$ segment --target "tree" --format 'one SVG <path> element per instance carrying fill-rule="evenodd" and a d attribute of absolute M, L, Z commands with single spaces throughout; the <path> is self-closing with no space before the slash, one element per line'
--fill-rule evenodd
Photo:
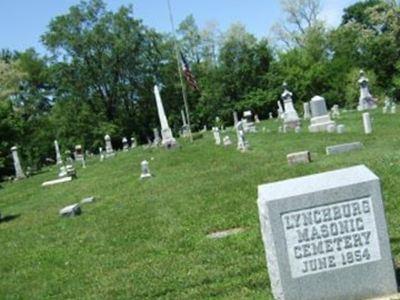
<path fill-rule="evenodd" d="M 181 22 L 177 30 L 180 38 L 179 43 L 181 49 L 187 58 L 192 62 L 199 63 L 201 59 L 202 50 L 201 49 L 201 37 L 199 29 L 194 19 L 193 15 L 189 15 Z"/>
<path fill-rule="evenodd" d="M 133 6 L 121 7 L 115 12 L 107 11 L 105 3 L 100 0 L 90 0 L 71 7 L 67 14 L 57 17 L 50 22 L 49 29 L 42 37 L 43 42 L 53 55 L 53 77 L 58 86 L 57 92 L 55 96 L 55 101 L 82 101 L 86 103 L 92 114 L 103 117 L 101 121 L 116 125 L 118 129 L 117 136 L 132 135 L 135 130 L 140 134 L 144 134 L 149 131 L 143 118 L 148 117 L 147 122 L 156 118 L 155 108 L 149 110 L 150 106 L 155 107 L 152 93 L 153 87 L 157 80 L 157 76 L 160 72 L 162 57 L 159 51 L 161 36 L 143 25 L 141 21 L 133 18 Z M 75 135 L 83 135 L 83 132 L 76 132 Z"/>
<path fill-rule="evenodd" d="M 272 28 L 272 29 L 278 41 L 282 43 L 288 49 L 298 46 L 303 46 L 303 37 L 311 27 L 321 24 L 318 20 L 318 16 L 321 11 L 321 5 L 320 0 L 280 0 L 282 9 L 286 16 L 285 22 L 276 23 Z"/>

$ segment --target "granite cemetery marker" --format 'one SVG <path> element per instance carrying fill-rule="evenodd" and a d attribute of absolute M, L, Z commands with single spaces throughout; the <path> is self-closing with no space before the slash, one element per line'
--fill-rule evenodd
<path fill-rule="evenodd" d="M 56 164 L 58 165 L 62 165 L 63 163 L 61 156 L 60 151 L 59 145 L 57 140 L 55 140 L 54 143 L 56 154 Z"/>
<path fill-rule="evenodd" d="M 358 81 L 358 83 L 360 87 L 360 91 L 359 104 L 357 108 L 359 112 L 360 111 L 361 111 L 369 109 L 374 109 L 377 107 L 376 102 L 377 100 L 370 94 L 369 87 L 369 81 L 367 77 L 365 77 L 365 73 L 362 69 L 360 72 L 360 78 Z"/>
<path fill-rule="evenodd" d="M 284 111 L 283 115 L 284 123 L 287 127 L 288 128 L 293 128 L 293 129 L 299 126 L 300 126 L 300 120 L 296 111 L 294 107 L 292 98 L 293 94 L 288 90 L 288 86 L 286 82 L 283 85 L 284 91 L 281 96 L 281 98 L 284 104 Z"/>
<path fill-rule="evenodd" d="M 335 126 L 335 122 L 330 119 L 330 116 L 326 106 L 326 103 L 324 98 L 320 96 L 316 96 L 311 99 L 310 103 L 312 116 L 309 128 L 310 133 L 311 132 L 316 132 L 327 131 L 329 126 L 333 125 L 334 126 Z"/>
<path fill-rule="evenodd" d="M 181 110 L 182 124 L 181 133 L 182 137 L 186 137 L 184 138 L 190 137 L 190 129 L 187 123 L 186 116 L 184 110 Z"/>
<path fill-rule="evenodd" d="M 243 122 L 245 134 L 246 133 L 252 132 L 252 133 L 256 132 L 256 129 L 255 124 L 253 121 L 253 115 L 251 111 L 245 111 L 243 114 Z"/>
<path fill-rule="evenodd" d="M 123 137 L 122 142 L 123 147 L 123 151 L 125 152 L 129 151 L 129 146 L 128 141 L 126 137 Z"/>
<path fill-rule="evenodd" d="M 15 178 L 18 179 L 23 179 L 26 177 L 22 169 L 20 161 L 18 154 L 18 150 L 17 146 L 15 146 L 11 148 L 12 156 L 14 165 L 15 173 Z"/>
<path fill-rule="evenodd" d="M 372 124 L 371 120 L 370 115 L 367 111 L 365 114 L 364 112 L 362 116 L 363 118 L 363 122 L 364 130 L 365 134 L 371 134 L 372 132 Z"/>
<path fill-rule="evenodd" d="M 135 138 L 133 137 L 131 137 L 131 149 L 133 149 L 137 147 L 137 143 Z"/>
<path fill-rule="evenodd" d="M 213 127 L 212 129 L 215 142 L 216 145 L 221 145 L 221 138 L 220 131 L 218 127 Z"/>
<path fill-rule="evenodd" d="M 379 178 L 364 165 L 258 186 L 258 201 L 261 229 L 266 252 L 269 275 L 275 299 L 293 299 L 364 299 L 397 293 L 397 287 L 391 254 L 381 194 Z"/>
<path fill-rule="evenodd" d="M 111 141 L 111 137 L 107 134 L 104 138 L 105 142 L 106 154 L 106 158 L 111 157 L 113 157 L 115 155 L 112 145 Z"/>
<path fill-rule="evenodd" d="M 154 128 L 153 131 L 154 138 L 153 142 L 153 146 L 157 147 L 161 142 L 160 134 L 158 128 Z"/>
<path fill-rule="evenodd" d="M 249 144 L 245 137 L 243 121 L 241 120 L 236 124 L 237 142 L 237 149 L 243 152 L 247 151 L 249 148 Z"/>

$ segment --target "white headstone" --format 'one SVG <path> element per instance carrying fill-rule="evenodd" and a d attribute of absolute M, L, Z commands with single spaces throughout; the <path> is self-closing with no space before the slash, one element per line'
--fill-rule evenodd
<path fill-rule="evenodd" d="M 65 207 L 59 211 L 60 216 L 67 217 L 71 217 L 82 214 L 81 213 L 81 209 L 79 204 L 72 204 L 74 205 L 70 205 L 66 207 Z"/>
<path fill-rule="evenodd" d="M 235 110 L 233 113 L 234 122 L 234 126 L 236 126 L 236 125 L 239 121 L 237 112 Z"/>
<path fill-rule="evenodd" d="M 83 168 L 86 168 L 85 160 L 83 150 L 81 145 L 76 145 L 74 155 L 75 161 L 81 162 Z"/>
<path fill-rule="evenodd" d="M 133 137 L 131 137 L 131 149 L 133 149 L 137 147 L 137 143 L 135 138 Z"/>
<path fill-rule="evenodd" d="M 340 116 L 340 112 L 339 107 L 336 103 L 331 109 L 331 116 L 333 119 L 341 117 Z"/>
<path fill-rule="evenodd" d="M 369 134 L 372 133 L 372 125 L 370 115 L 367 111 L 366 113 L 363 113 L 363 120 L 364 130 L 365 134 Z"/>
<path fill-rule="evenodd" d="M 58 179 L 44 182 L 43 184 L 42 182 L 42 187 L 50 186 L 54 185 L 68 182 L 72 181 L 73 177 L 71 176 L 67 176 L 69 177 L 65 177 Z"/>
<path fill-rule="evenodd" d="M 341 124 L 340 123 L 337 127 L 337 133 L 340 134 L 346 133 L 345 132 L 345 125 Z"/>
<path fill-rule="evenodd" d="M 186 116 L 184 110 L 181 110 L 182 124 L 183 124 L 181 130 L 181 136 L 185 138 L 191 137 L 190 136 L 190 129 L 187 123 Z"/>
<path fill-rule="evenodd" d="M 153 131 L 154 138 L 153 142 L 153 146 L 158 146 L 161 142 L 160 134 L 159 133 L 158 128 L 154 128 Z"/>
<path fill-rule="evenodd" d="M 167 118 L 164 109 L 163 104 L 161 98 L 159 89 L 157 85 L 155 85 L 154 88 L 154 92 L 156 100 L 158 114 L 161 126 L 162 144 L 164 146 L 169 147 L 167 148 L 176 146 L 176 141 L 172 134 L 172 132 L 168 124 Z"/>
<path fill-rule="evenodd" d="M 360 73 L 360 78 L 358 82 L 360 86 L 360 93 L 359 104 L 357 110 L 361 111 L 369 109 L 374 109 L 377 107 L 376 104 L 376 99 L 374 99 L 370 93 L 368 83 L 369 85 L 369 81 L 368 79 L 365 75 L 363 70 L 361 70 Z"/>
<path fill-rule="evenodd" d="M 126 137 L 123 137 L 122 142 L 123 147 L 123 151 L 126 152 L 129 150 L 129 146 L 128 141 Z"/>
<path fill-rule="evenodd" d="M 111 137 L 109 135 L 105 135 L 104 140 L 105 140 L 106 152 L 106 158 L 111 157 L 115 155 L 112 145 L 111 141 Z"/>
<path fill-rule="evenodd" d="M 243 122 L 243 128 L 245 133 L 251 132 L 254 133 L 256 132 L 255 122 L 254 124 L 253 120 L 253 115 L 251 111 L 245 111 L 243 114 L 244 119 Z"/>
<path fill-rule="evenodd" d="M 333 300 L 356 299 L 370 299 L 397 293 L 397 286 L 386 221 L 379 178 L 364 165 L 262 185 L 258 187 L 258 204 L 262 236 L 265 248 L 270 283 L 274 299 L 285 300 L 298 300 L 302 299 L 313 300 L 329 299 Z"/>
<path fill-rule="evenodd" d="M 236 129 L 238 142 L 237 149 L 243 152 L 247 151 L 249 147 L 249 145 L 245 137 L 245 135 L 243 125 L 243 121 L 239 121 L 237 124 Z"/>
<path fill-rule="evenodd" d="M 330 133 L 334 133 L 336 132 L 336 128 L 335 124 L 331 124 L 327 126 L 327 132 Z"/>
<path fill-rule="evenodd" d="M 214 138 L 215 140 L 215 144 L 217 145 L 221 145 L 221 138 L 220 131 L 218 127 L 213 127 L 212 129 Z"/>
<path fill-rule="evenodd" d="M 269 112 L 269 119 L 272 120 L 273 119 L 273 115 L 272 112 Z"/>
<path fill-rule="evenodd" d="M 291 128 L 293 129 L 299 126 L 300 126 L 300 119 L 294 107 L 292 97 L 293 94 L 288 90 L 288 87 L 286 83 L 283 84 L 284 91 L 281 96 L 282 100 L 284 103 L 284 115 L 283 113 L 284 125 L 288 126 L 287 127 L 287 128 Z"/>
<path fill-rule="evenodd" d="M 62 165 L 63 163 L 60 152 L 59 145 L 57 140 L 55 140 L 54 143 L 56 154 L 56 162 L 57 160 L 56 164 L 58 165 Z"/>
<path fill-rule="evenodd" d="M 144 179 L 151 178 L 152 176 L 149 169 L 149 165 L 148 161 L 145 160 L 141 162 L 141 174 L 140 179 Z"/>
<path fill-rule="evenodd" d="M 310 105 L 311 107 L 311 115 L 312 113 L 311 123 L 309 127 L 309 131 L 312 132 L 316 132 L 327 131 L 329 126 L 330 127 L 335 126 L 335 122 L 330 119 L 330 116 L 328 112 L 326 107 L 326 103 L 324 98 L 320 96 L 316 96 L 311 99 Z"/>
<path fill-rule="evenodd" d="M 229 136 L 225 136 L 223 139 L 223 143 L 225 147 L 232 145 L 232 142 Z"/>
<path fill-rule="evenodd" d="M 280 101 L 277 101 L 278 107 L 278 119 L 283 119 L 284 111 L 282 105 Z"/>
<path fill-rule="evenodd" d="M 15 146 L 11 148 L 11 150 L 14 164 L 15 174 L 15 178 L 18 179 L 22 179 L 26 178 L 26 177 L 22 169 L 20 161 L 18 154 L 18 150 L 17 146 Z"/>
<path fill-rule="evenodd" d="M 99 147 L 99 151 L 100 159 L 101 162 L 104 161 L 104 155 L 102 147 Z"/>

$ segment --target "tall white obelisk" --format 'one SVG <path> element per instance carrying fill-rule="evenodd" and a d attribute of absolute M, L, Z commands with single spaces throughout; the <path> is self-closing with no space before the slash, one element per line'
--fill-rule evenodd
<path fill-rule="evenodd" d="M 161 126 L 162 144 L 162 145 L 167 147 L 168 148 L 173 147 L 176 145 L 176 141 L 173 136 L 167 120 L 162 102 L 159 89 L 157 85 L 155 85 L 154 88 L 154 92 L 156 100 L 157 108 Z"/>

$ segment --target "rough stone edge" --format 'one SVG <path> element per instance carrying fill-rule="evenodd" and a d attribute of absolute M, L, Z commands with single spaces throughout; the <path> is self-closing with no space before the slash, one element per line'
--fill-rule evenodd
<path fill-rule="evenodd" d="M 276 251 L 274 242 L 272 236 L 272 231 L 270 225 L 268 221 L 268 208 L 266 204 L 263 200 L 259 198 L 258 201 L 259 216 L 262 238 L 263 240 L 266 258 L 269 277 L 272 291 L 275 300 L 285 300 L 284 296 L 282 284 L 280 277 Z"/>

